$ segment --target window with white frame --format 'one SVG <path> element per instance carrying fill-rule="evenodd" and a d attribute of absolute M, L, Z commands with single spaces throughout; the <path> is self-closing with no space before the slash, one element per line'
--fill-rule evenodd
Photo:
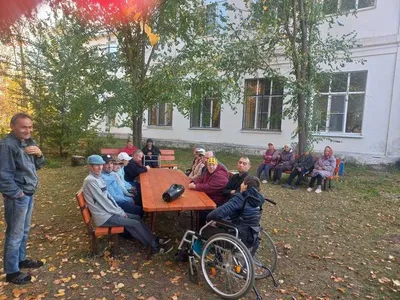
<path fill-rule="evenodd" d="M 325 14 L 333 14 L 339 11 L 346 11 L 350 10 L 361 9 L 371 7 L 375 7 L 376 0 L 324 0 L 324 5 L 323 7 Z"/>
<path fill-rule="evenodd" d="M 148 113 L 148 125 L 159 126 L 172 126 L 172 105 L 167 103 L 159 103 L 151 108 Z"/>
<path fill-rule="evenodd" d="M 358 71 L 360 72 L 339 73 L 327 75 L 319 90 L 319 96 L 314 99 L 313 108 L 313 113 L 316 132 L 356 133 L 361 133 L 365 96 L 366 91 L 367 71 Z"/>
<path fill-rule="evenodd" d="M 282 81 L 277 78 L 275 79 L 245 79 L 245 95 L 243 121 L 242 128 L 248 130 L 274 130 L 278 131 L 281 130 L 283 96 L 284 85 Z"/>

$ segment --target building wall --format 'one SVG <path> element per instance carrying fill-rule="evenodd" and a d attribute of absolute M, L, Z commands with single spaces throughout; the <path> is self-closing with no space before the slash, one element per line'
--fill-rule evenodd
<path fill-rule="evenodd" d="M 375 8 L 359 11 L 357 17 L 351 16 L 343 17 L 338 21 L 345 26 L 336 26 L 335 31 L 339 36 L 355 29 L 360 42 L 363 46 L 354 50 L 353 54 L 354 60 L 365 59 L 365 64 L 351 63 L 342 68 L 344 72 L 367 70 L 368 72 L 363 116 L 362 131 L 361 135 L 349 134 L 327 134 L 320 136 L 323 140 L 314 145 L 315 151 L 322 151 L 326 144 L 332 145 L 333 149 L 342 156 L 351 156 L 362 162 L 370 162 L 374 163 L 394 161 L 400 157 L 400 57 L 399 53 L 400 33 L 400 0 L 377 0 Z M 274 142 L 278 147 L 297 141 L 291 139 L 296 126 L 291 120 L 287 119 L 282 120 L 281 132 L 259 132 L 242 130 L 243 104 L 236 105 L 235 111 L 227 104 L 222 105 L 220 129 L 190 129 L 190 120 L 182 115 L 175 108 L 173 114 L 173 122 L 171 127 L 160 127 L 143 125 L 143 137 L 151 137 L 161 143 L 170 143 L 174 141 L 181 145 L 198 144 L 205 144 L 214 149 L 220 148 L 227 145 L 233 148 L 240 148 L 242 152 L 259 152 L 266 147 L 268 142 Z M 112 128 L 110 132 L 126 134 L 130 130 L 126 128 Z M 284 74 L 288 72 L 289 65 L 279 64 L 280 71 Z M 147 121 L 147 112 L 145 116 Z"/>

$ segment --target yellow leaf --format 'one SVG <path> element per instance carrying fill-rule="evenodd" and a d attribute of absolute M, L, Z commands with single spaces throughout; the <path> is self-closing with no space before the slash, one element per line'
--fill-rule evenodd
<path fill-rule="evenodd" d="M 76 284 L 72 284 L 70 287 L 70 288 L 75 289 L 79 287 L 79 285 L 75 283 Z"/>
<path fill-rule="evenodd" d="M 79 258 L 79 262 L 83 263 L 87 262 L 85 260 L 81 258 L 80 260 Z"/>
<path fill-rule="evenodd" d="M 119 284 L 115 285 L 115 288 L 120 289 L 124 287 L 125 285 L 122 283 L 117 283 Z"/>
<path fill-rule="evenodd" d="M 71 282 L 71 277 L 67 277 L 65 278 L 61 278 L 61 281 L 65 283 L 69 282 L 70 280 Z"/>
<path fill-rule="evenodd" d="M 133 273 L 132 276 L 134 279 L 137 279 L 142 277 L 142 274 L 137 273 Z"/>
<path fill-rule="evenodd" d="M 345 289 L 343 288 L 338 288 L 337 290 L 344 294 L 345 293 Z"/>
<path fill-rule="evenodd" d="M 14 288 L 12 291 L 14 297 L 17 298 L 22 294 L 23 294 L 27 292 L 27 289 L 22 289 Z"/>
<path fill-rule="evenodd" d="M 97 279 L 96 280 L 101 278 L 101 276 L 96 274 L 92 276 L 93 279 Z"/>
<path fill-rule="evenodd" d="M 52 272 L 56 270 L 56 267 L 55 266 L 51 266 L 49 269 L 50 272 Z"/>
<path fill-rule="evenodd" d="M 44 259 L 39 260 L 43 262 L 43 264 L 46 264 L 46 259 L 42 258 Z"/>
<path fill-rule="evenodd" d="M 31 282 L 36 282 L 37 280 L 37 278 L 35 276 L 31 275 Z"/>
<path fill-rule="evenodd" d="M 146 24 L 144 26 L 144 30 L 148 37 L 151 45 L 154 46 L 159 40 L 159 35 L 152 33 L 152 31 L 151 27 Z"/>

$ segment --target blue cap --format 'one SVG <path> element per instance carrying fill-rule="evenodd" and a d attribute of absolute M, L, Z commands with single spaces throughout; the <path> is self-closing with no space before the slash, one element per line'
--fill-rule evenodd
<path fill-rule="evenodd" d="M 99 155 L 92 155 L 88 157 L 88 164 L 91 165 L 101 165 L 105 164 L 105 162 L 101 156 Z"/>

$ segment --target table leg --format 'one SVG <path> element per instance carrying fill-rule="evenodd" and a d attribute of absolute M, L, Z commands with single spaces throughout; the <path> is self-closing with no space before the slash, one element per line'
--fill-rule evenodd
<path fill-rule="evenodd" d="M 191 229 L 193 232 L 194 228 L 193 216 L 194 218 L 193 214 L 193 210 L 190 211 L 191 217 Z"/>
<path fill-rule="evenodd" d="M 155 212 L 151 212 L 150 215 L 150 239 L 148 249 L 148 253 L 146 258 L 148 261 L 151 257 L 152 248 L 151 248 L 153 237 L 153 232 L 155 229 Z"/>
<path fill-rule="evenodd" d="M 198 209 L 196 212 L 196 231 L 199 231 L 200 229 L 200 215 L 199 217 L 200 212 Z"/>

